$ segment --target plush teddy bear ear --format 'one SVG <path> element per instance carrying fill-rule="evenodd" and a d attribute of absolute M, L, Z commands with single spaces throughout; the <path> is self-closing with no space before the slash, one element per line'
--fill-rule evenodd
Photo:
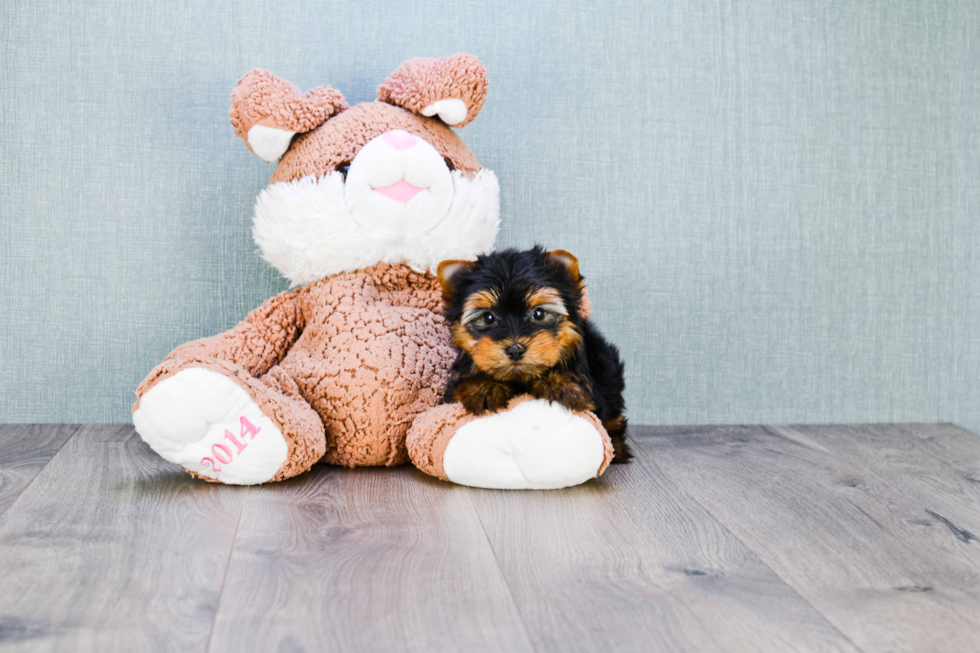
<path fill-rule="evenodd" d="M 276 161 L 288 148 L 293 135 L 314 129 L 333 115 L 349 107 L 340 92 L 328 86 L 315 88 L 304 95 L 298 88 L 264 70 L 254 69 L 241 78 L 233 93 L 230 113 L 232 126 L 253 153 L 268 162 Z"/>
<path fill-rule="evenodd" d="M 484 103 L 488 86 L 488 80 L 485 68 L 477 58 L 468 54 L 458 54 L 438 59 L 413 59 L 401 65 L 378 89 L 378 100 L 399 106 L 424 116 L 438 116 L 446 124 L 455 127 L 464 127 L 475 119 Z"/>

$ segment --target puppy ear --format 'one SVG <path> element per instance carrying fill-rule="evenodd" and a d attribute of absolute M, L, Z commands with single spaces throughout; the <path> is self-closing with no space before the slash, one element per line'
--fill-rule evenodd
<path fill-rule="evenodd" d="M 437 269 L 437 275 L 445 298 L 450 298 L 455 288 L 456 283 L 460 274 L 474 270 L 475 264 L 473 261 L 456 260 L 448 260 L 440 263 Z"/>
<path fill-rule="evenodd" d="M 427 117 L 438 115 L 442 121 L 448 125 L 461 128 L 473 121 L 483 106 L 486 96 L 488 80 L 485 68 L 477 58 L 468 54 L 458 54 L 438 59 L 414 59 L 405 63 L 392 73 L 378 89 L 378 100 L 399 106 Z"/>
<path fill-rule="evenodd" d="M 578 309 L 579 316 L 584 319 L 589 319 L 591 311 L 591 302 L 588 293 L 587 287 L 584 284 L 581 289 L 581 296 Z"/>
<path fill-rule="evenodd" d="M 244 140 L 249 150 L 267 162 L 275 161 L 284 154 L 295 134 L 311 131 L 333 115 L 349 107 L 340 92 L 328 86 L 315 88 L 304 95 L 292 84 L 260 69 L 254 69 L 241 78 L 233 92 L 230 113 L 232 125 L 237 135 Z"/>
<path fill-rule="evenodd" d="M 564 250 L 554 250 L 546 253 L 545 256 L 551 262 L 562 266 L 576 283 L 581 280 L 578 261 L 575 256 Z"/>

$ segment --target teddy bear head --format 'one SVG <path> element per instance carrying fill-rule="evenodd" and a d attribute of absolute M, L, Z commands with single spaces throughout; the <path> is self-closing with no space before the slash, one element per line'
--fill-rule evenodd
<path fill-rule="evenodd" d="M 452 127 L 462 128 L 476 118 L 484 103 L 488 82 L 484 66 L 472 55 L 460 54 L 440 59 L 414 59 L 402 65 L 379 87 L 376 101 L 349 107 L 340 92 L 326 85 L 305 93 L 266 71 L 256 69 L 243 76 L 232 95 L 231 123 L 250 151 L 268 162 L 279 161 L 269 184 L 257 198 L 252 233 L 265 259 L 295 285 L 310 283 L 330 275 L 365 268 L 381 262 L 408 264 L 417 270 L 433 270 L 442 259 L 471 259 L 492 248 L 499 225 L 499 185 L 493 172 L 483 168 Z"/>

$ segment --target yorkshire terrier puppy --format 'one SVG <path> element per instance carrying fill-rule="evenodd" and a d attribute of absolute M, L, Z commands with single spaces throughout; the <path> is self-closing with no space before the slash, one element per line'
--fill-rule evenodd
<path fill-rule="evenodd" d="M 437 267 L 454 344 L 459 350 L 445 394 L 445 402 L 461 402 L 467 411 L 477 415 L 504 408 L 513 397 L 525 393 L 560 404 L 574 411 L 593 410 L 611 437 L 615 454 L 613 462 L 626 462 L 632 457 L 625 440 L 627 421 L 623 414 L 624 366 L 616 347 L 604 339 L 590 321 L 581 316 L 583 277 L 579 274 L 577 258 L 562 249 L 548 252 L 539 246 L 527 251 L 507 250 L 478 257 L 477 261 L 444 261 Z"/>

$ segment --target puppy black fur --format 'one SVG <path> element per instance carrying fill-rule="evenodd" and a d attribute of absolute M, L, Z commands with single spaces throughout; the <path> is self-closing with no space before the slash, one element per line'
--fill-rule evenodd
<path fill-rule="evenodd" d="M 626 442 L 627 421 L 623 414 L 624 366 L 617 348 L 606 340 L 589 320 L 581 316 L 583 279 L 578 271 L 578 260 L 563 250 L 548 252 L 538 246 L 525 251 L 511 249 L 478 257 L 476 262 L 446 261 L 439 265 L 439 279 L 443 289 L 447 319 L 452 323 L 453 343 L 459 350 L 444 397 L 444 402 L 461 402 L 474 415 L 501 409 L 515 396 L 526 393 L 561 404 L 575 411 L 593 410 L 614 442 L 614 463 L 626 462 L 632 457 Z"/>

